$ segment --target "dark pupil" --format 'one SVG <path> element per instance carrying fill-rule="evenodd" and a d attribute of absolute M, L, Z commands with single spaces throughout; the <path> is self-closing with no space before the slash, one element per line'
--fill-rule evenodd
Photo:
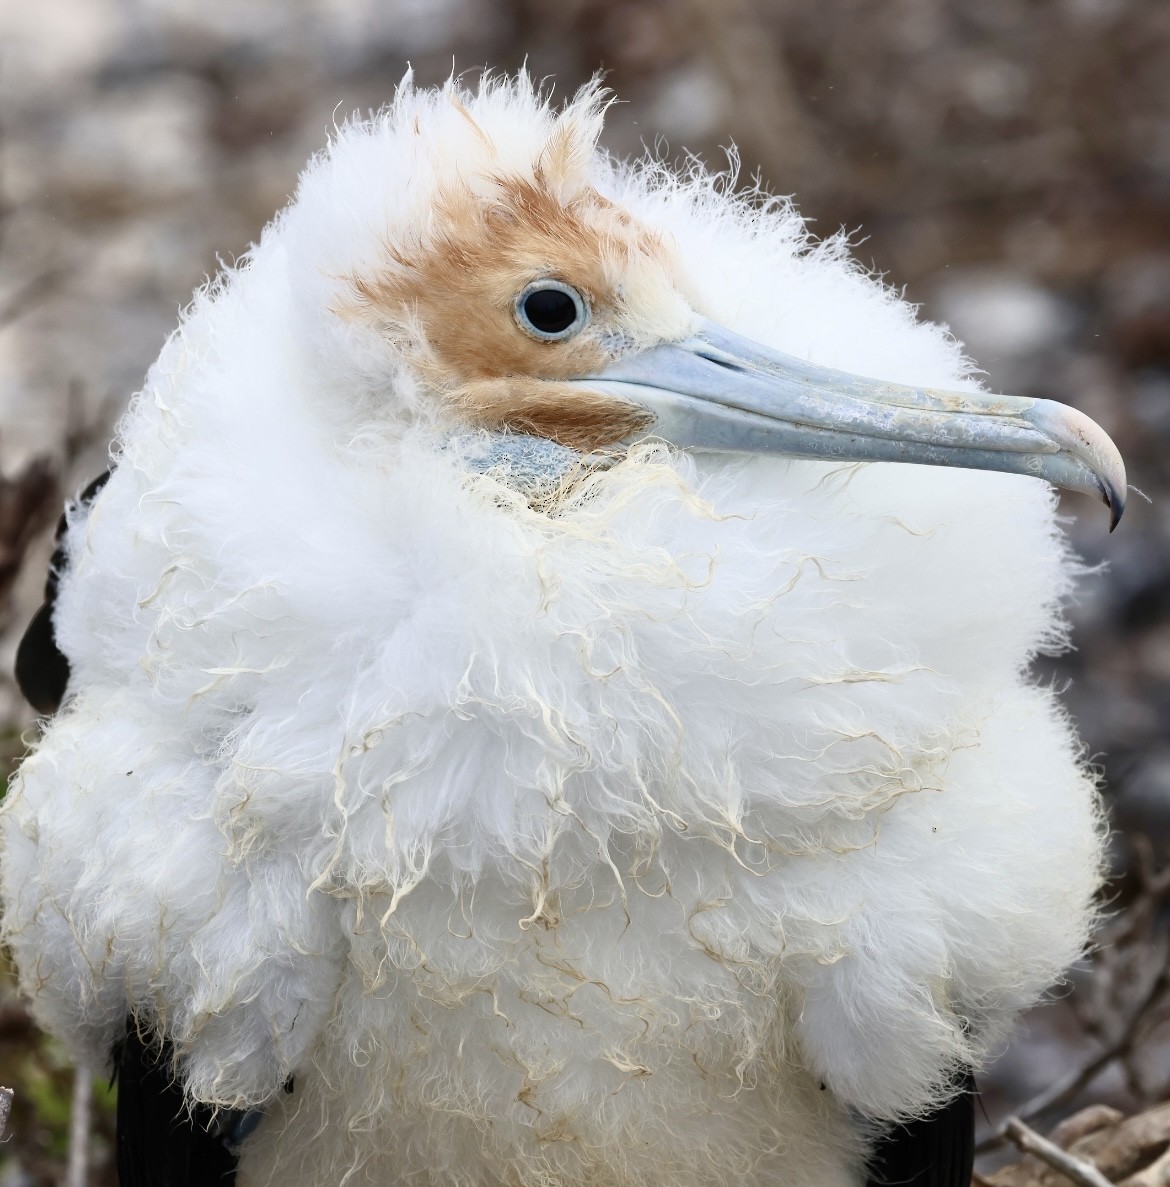
<path fill-rule="evenodd" d="M 563 292 L 555 289 L 534 290 L 524 301 L 524 311 L 531 324 L 539 331 L 550 334 L 562 332 L 573 324 L 577 316 L 576 306 L 570 296 Z"/>

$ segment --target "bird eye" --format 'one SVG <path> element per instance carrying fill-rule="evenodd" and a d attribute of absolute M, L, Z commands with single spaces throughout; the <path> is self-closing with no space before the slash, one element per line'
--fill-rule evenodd
<path fill-rule="evenodd" d="M 526 286 L 516 298 L 514 308 L 517 322 L 526 333 L 543 341 L 561 341 L 576 335 L 585 327 L 589 319 L 589 308 L 584 298 L 576 289 L 560 281 L 543 278 Z"/>

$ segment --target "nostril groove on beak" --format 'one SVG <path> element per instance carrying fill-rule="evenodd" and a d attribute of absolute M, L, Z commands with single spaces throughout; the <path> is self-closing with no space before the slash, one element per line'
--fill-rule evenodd
<path fill-rule="evenodd" d="M 748 369 L 739 362 L 724 355 L 713 352 L 700 351 L 696 352 L 699 357 L 726 370 L 737 373 L 745 373 Z"/>

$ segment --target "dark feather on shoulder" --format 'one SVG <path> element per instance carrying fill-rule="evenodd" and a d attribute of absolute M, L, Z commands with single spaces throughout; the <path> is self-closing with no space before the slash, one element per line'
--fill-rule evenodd
<path fill-rule="evenodd" d="M 170 1043 L 141 1035 L 133 1019 L 128 1019 L 125 1035 L 114 1052 L 117 1085 L 116 1150 L 120 1187 L 234 1187 L 237 1161 L 236 1146 L 253 1127 L 259 1115 L 234 1110 L 214 1110 L 206 1105 L 189 1103 L 175 1077 L 174 1053 Z"/>
<path fill-rule="evenodd" d="M 18 684 L 24 696 L 39 713 L 46 715 L 56 712 L 64 699 L 70 674 L 69 661 L 57 645 L 52 622 L 60 576 L 67 566 L 66 536 L 68 529 L 66 516 L 61 514 L 55 537 L 57 544 L 51 561 L 44 592 L 44 602 L 34 617 L 21 640 L 16 656 L 15 671 Z M 108 470 L 87 486 L 78 500 L 78 506 L 89 508 L 113 472 Z"/>
<path fill-rule="evenodd" d="M 876 1144 L 868 1166 L 867 1187 L 970 1187 L 974 1162 L 975 1106 L 977 1091 L 973 1074 L 968 1071 L 963 1079 L 960 1090 L 950 1101 L 929 1115 L 891 1128 Z"/>

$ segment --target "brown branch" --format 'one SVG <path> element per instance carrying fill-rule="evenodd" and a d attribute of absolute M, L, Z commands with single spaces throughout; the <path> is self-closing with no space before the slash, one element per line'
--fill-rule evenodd
<path fill-rule="evenodd" d="M 1081 1187 L 1113 1187 L 1112 1183 L 1092 1164 L 1070 1154 L 1035 1132 L 1017 1117 L 1012 1116 L 1005 1122 L 1004 1135 L 1022 1151 L 1036 1157 Z"/>

